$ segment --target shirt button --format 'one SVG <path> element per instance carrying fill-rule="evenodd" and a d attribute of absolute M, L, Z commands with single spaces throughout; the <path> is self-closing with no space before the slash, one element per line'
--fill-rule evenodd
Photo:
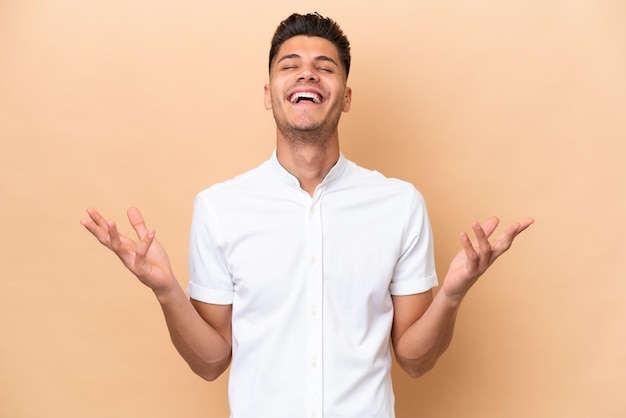
<path fill-rule="evenodd" d="M 311 264 L 315 264 L 317 261 L 316 257 L 314 256 L 312 256 L 311 259 Z"/>
<path fill-rule="evenodd" d="M 311 361 L 311 366 L 312 368 L 316 368 L 317 366 L 317 364 L 315 360 Z"/>
<path fill-rule="evenodd" d="M 315 316 L 317 315 L 317 313 L 316 309 L 313 309 L 311 312 L 312 315 Z"/>

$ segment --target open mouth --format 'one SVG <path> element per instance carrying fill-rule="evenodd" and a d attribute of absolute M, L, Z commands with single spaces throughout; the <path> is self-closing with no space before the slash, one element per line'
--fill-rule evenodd
<path fill-rule="evenodd" d="M 322 104 L 322 98 L 319 94 L 312 92 L 294 92 L 289 98 L 289 102 L 293 104 L 304 102 L 310 102 L 316 104 Z"/>

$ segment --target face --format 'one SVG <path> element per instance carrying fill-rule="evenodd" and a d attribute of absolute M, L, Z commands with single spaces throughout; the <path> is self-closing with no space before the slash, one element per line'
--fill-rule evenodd
<path fill-rule="evenodd" d="M 272 109 L 279 133 L 286 136 L 304 137 L 308 134 L 317 137 L 329 137 L 336 133 L 341 113 L 349 111 L 351 100 L 351 90 L 346 85 L 346 75 L 336 47 L 328 40 L 318 37 L 297 36 L 287 40 L 280 48 L 271 66 L 269 83 L 265 87 L 265 108 Z"/>

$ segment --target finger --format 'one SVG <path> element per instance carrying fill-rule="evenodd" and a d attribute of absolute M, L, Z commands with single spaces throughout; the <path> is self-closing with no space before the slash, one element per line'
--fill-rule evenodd
<path fill-rule="evenodd" d="M 151 269 L 147 260 L 147 255 L 150 248 L 154 240 L 155 235 L 154 230 L 148 230 L 144 238 L 140 240 L 137 244 L 136 249 L 134 260 L 134 266 L 133 270 L 138 277 L 144 275 L 149 274 Z"/>
<path fill-rule="evenodd" d="M 121 238 L 116 225 L 114 221 L 108 221 L 107 223 L 108 235 L 109 233 L 110 248 L 114 251 L 119 255 L 119 252 L 122 246 Z"/>
<path fill-rule="evenodd" d="M 103 237 L 104 238 L 103 232 L 101 228 L 91 219 L 88 219 L 84 218 L 86 219 L 81 219 L 81 225 L 82 225 L 94 236 L 101 242 Z"/>
<path fill-rule="evenodd" d="M 518 224 L 520 224 L 520 228 L 518 230 L 517 234 L 521 233 L 522 232 L 528 228 L 528 227 L 534 223 L 534 219 L 532 218 L 528 218 L 523 221 Z"/>
<path fill-rule="evenodd" d="M 476 237 L 478 246 L 478 255 L 479 253 L 478 264 L 480 269 L 486 269 L 489 265 L 491 253 L 491 245 L 489 241 L 486 233 L 478 222 L 474 222 L 473 227 L 474 233 Z"/>
<path fill-rule="evenodd" d="M 499 222 L 500 222 L 498 217 L 493 216 L 489 218 L 482 224 L 482 225 L 483 230 L 485 231 L 485 236 L 490 237 L 495 230 L 499 224 Z"/>
<path fill-rule="evenodd" d="M 507 230 L 498 238 L 492 246 L 494 250 L 492 256 L 492 262 L 501 255 L 505 252 L 511 247 L 514 240 L 518 235 L 534 223 L 534 219 L 529 218 L 521 222 L 511 224 Z"/>
<path fill-rule="evenodd" d="M 98 212 L 90 208 L 86 210 L 90 218 L 85 218 L 80 221 L 83 226 L 95 237 L 103 244 L 108 246 L 109 240 L 108 226 L 106 221 Z"/>
<path fill-rule="evenodd" d="M 96 210 L 92 208 L 87 208 L 87 212 L 92 221 L 101 228 L 106 229 L 107 227 L 107 220 Z"/>
<path fill-rule="evenodd" d="M 486 232 L 480 224 L 477 221 L 472 224 L 472 228 L 476 237 L 477 242 L 479 246 L 482 244 L 488 244 L 488 237 Z"/>
<path fill-rule="evenodd" d="M 146 231 L 146 233 L 142 239 L 138 243 L 136 251 L 137 263 L 144 263 L 149 249 L 154 241 L 155 235 L 155 231 L 151 229 Z"/>
<path fill-rule="evenodd" d="M 138 209 L 134 207 L 128 208 L 127 214 L 129 221 L 136 232 L 140 241 L 144 238 L 148 232 L 144 219 L 142 215 Z"/>
<path fill-rule="evenodd" d="M 526 220 L 512 224 L 507 231 L 506 234 L 510 236 L 512 241 L 517 235 L 518 235 L 534 223 L 534 219 L 532 218 L 527 218 Z"/>
<path fill-rule="evenodd" d="M 475 271 L 477 267 L 478 259 L 478 255 L 475 250 L 474 246 L 466 233 L 462 232 L 460 236 L 461 241 L 464 252 L 466 256 L 466 269 L 471 272 Z"/>

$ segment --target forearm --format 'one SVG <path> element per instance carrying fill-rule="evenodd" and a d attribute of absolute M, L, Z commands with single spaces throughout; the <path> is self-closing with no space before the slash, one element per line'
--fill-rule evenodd
<path fill-rule="evenodd" d="M 461 301 L 448 298 L 441 290 L 435 297 L 428 308 L 421 317 L 410 326 L 406 330 L 395 342 L 395 353 L 399 365 L 412 377 L 419 377 L 434 367 L 438 359 L 447 349 L 452 339 L 457 315 Z"/>
<path fill-rule="evenodd" d="M 225 371 L 230 362 L 231 352 L 231 343 L 212 326 L 201 317 L 180 285 L 174 279 L 174 285 L 169 289 L 155 293 L 163 312 L 172 342 L 177 350 L 193 371 L 205 380 L 214 380 Z"/>
<path fill-rule="evenodd" d="M 164 249 L 155 237 L 155 231 L 147 228 L 140 212 L 135 208 L 128 208 L 128 218 L 138 236 L 136 241 L 118 233 L 115 222 L 107 220 L 94 209 L 87 209 L 89 218 L 81 220 L 81 224 L 106 247 L 117 255 L 126 267 L 145 285 L 152 289 L 162 308 L 173 344 L 195 373 L 208 380 L 216 379 L 227 367 L 230 361 L 231 346 L 230 325 L 231 314 L 230 307 L 201 308 L 214 314 L 201 314 L 191 302 L 173 275 L 168 257 Z"/>

